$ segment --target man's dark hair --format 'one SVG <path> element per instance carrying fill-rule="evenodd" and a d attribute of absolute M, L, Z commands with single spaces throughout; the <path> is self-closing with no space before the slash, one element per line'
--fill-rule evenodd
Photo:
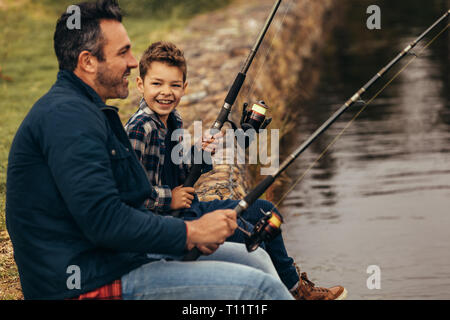
<path fill-rule="evenodd" d="M 69 28 L 67 21 L 71 17 L 73 13 L 63 13 L 57 22 L 54 37 L 54 48 L 59 64 L 59 69 L 74 71 L 77 65 L 79 54 L 83 51 L 87 50 L 100 61 L 104 61 L 103 49 L 105 44 L 105 40 L 102 34 L 100 26 L 100 19 L 111 20 L 122 21 L 122 12 L 116 0 L 99 0 L 94 3 L 84 2 L 76 5 L 80 8 L 80 20 L 81 22 L 80 29 L 73 28 Z"/>

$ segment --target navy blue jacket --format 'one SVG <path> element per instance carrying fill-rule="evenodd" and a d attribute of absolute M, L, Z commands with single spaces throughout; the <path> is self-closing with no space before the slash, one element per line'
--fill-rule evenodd
<path fill-rule="evenodd" d="M 116 108 L 105 105 L 94 90 L 70 71 L 60 71 L 56 82 L 49 92 L 36 102 L 18 129 L 10 150 L 7 175 L 6 218 L 7 228 L 12 241 L 23 291 L 25 299 L 56 299 L 74 297 L 109 283 L 150 260 L 145 253 L 155 253 L 181 255 L 185 252 L 186 238 L 186 225 L 181 219 L 156 215 L 144 208 L 142 204 L 150 196 L 150 186 L 144 170 L 134 153 L 118 116 Z M 78 267 L 81 278 L 80 289 L 74 288 L 76 273 L 72 266 Z"/>

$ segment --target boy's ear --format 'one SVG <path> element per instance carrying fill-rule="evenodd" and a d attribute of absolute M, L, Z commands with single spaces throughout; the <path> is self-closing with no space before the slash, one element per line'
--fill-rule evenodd
<path fill-rule="evenodd" d="M 141 94 L 144 94 L 144 83 L 143 79 L 139 76 L 136 78 L 136 82 L 138 90 Z"/>
<path fill-rule="evenodd" d="M 186 81 L 185 80 L 183 87 L 184 92 L 186 90 L 188 86 L 188 82 Z"/>

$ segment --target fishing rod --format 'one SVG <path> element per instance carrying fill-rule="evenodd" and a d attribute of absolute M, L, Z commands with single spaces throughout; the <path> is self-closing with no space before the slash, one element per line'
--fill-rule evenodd
<path fill-rule="evenodd" d="M 282 1 L 283 0 L 277 0 L 261 31 L 242 68 L 236 77 L 225 99 L 222 107 L 217 118 L 210 129 L 217 132 L 221 130 L 225 122 L 230 122 L 235 130 L 237 127 L 228 118 L 234 103 L 239 93 L 246 78 L 246 75 L 266 34 Z M 247 111 L 245 105 L 241 124 L 244 124 L 246 120 L 257 119 L 262 120 L 258 127 L 254 129 L 264 129 L 269 124 L 270 120 L 268 119 L 264 120 L 267 108 L 263 103 L 254 104 L 251 110 Z M 193 186 L 202 174 L 203 159 L 211 159 L 211 153 L 204 151 L 195 150 L 202 153 L 202 163 L 194 163 L 191 167 L 189 174 L 184 183 L 184 187 L 193 187 Z M 244 131 L 248 128 L 244 125 L 242 127 Z"/>
<path fill-rule="evenodd" d="M 348 109 L 356 104 L 360 104 L 367 105 L 359 98 L 396 64 L 403 58 L 431 31 L 442 21 L 450 15 L 450 9 L 444 15 L 437 20 L 417 38 L 412 42 L 374 76 L 360 89 L 349 99 L 327 120 L 304 142 L 285 159 L 278 170 L 273 175 L 269 175 L 241 200 L 234 209 L 237 213 L 237 217 L 245 222 L 242 218 L 242 213 L 250 207 L 272 184 L 280 175 L 283 172 L 324 132 Z M 244 231 L 247 235 L 246 246 L 249 252 L 256 250 L 263 241 L 269 242 L 278 235 L 281 231 L 280 227 L 283 221 L 281 217 L 275 213 L 272 208 L 271 212 L 267 212 L 263 218 L 256 224 L 252 233 Z M 197 259 L 201 255 L 201 251 L 195 248 L 187 253 L 183 260 L 186 261 L 192 261 Z"/>

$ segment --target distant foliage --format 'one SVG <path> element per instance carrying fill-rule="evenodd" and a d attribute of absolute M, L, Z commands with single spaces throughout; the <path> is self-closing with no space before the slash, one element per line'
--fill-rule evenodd
<path fill-rule="evenodd" d="M 162 19 L 166 15 L 171 15 L 175 12 L 181 16 L 188 17 L 203 12 L 222 7 L 228 4 L 231 0 L 122 0 L 118 2 L 129 14 L 134 16 L 154 14 Z"/>
<path fill-rule="evenodd" d="M 118 0 L 119 4 L 129 16 L 140 17 L 163 18 L 166 16 L 171 18 L 174 14 L 181 18 L 187 18 L 196 14 L 222 7 L 230 3 L 233 0 Z M 53 9 L 60 13 L 62 8 L 63 9 L 70 5 L 85 1 L 86 0 L 39 0 L 40 3 Z"/>

